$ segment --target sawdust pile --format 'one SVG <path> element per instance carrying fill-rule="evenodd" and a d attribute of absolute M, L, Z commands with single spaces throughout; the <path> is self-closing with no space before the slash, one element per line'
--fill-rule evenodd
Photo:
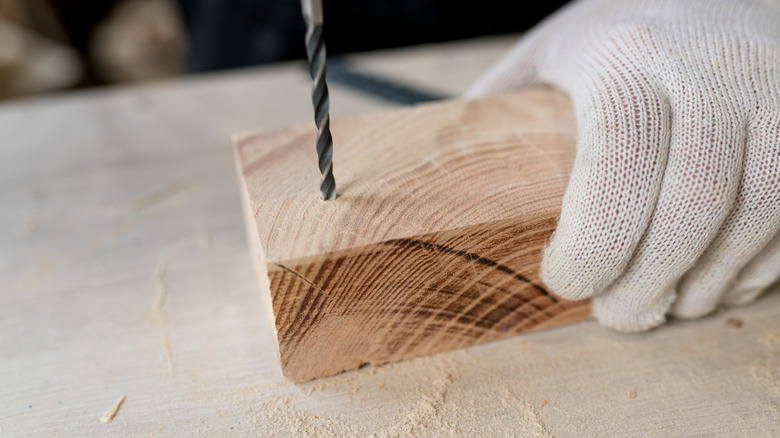
<path fill-rule="evenodd" d="M 764 346 L 765 350 L 758 361 L 752 364 L 750 370 L 751 374 L 756 381 L 767 388 L 770 393 L 776 397 L 780 397 L 780 330 L 766 332 L 758 341 Z"/>
<path fill-rule="evenodd" d="M 507 385 L 498 393 L 486 394 L 487 388 L 497 387 L 484 381 L 475 382 L 462 378 L 461 369 L 478 367 L 478 363 L 463 351 L 450 357 L 442 355 L 415 359 L 416 364 L 392 364 L 377 368 L 369 368 L 302 385 L 296 397 L 275 397 L 262 401 L 247 412 L 247 417 L 257 419 L 257 431 L 261 436 L 314 438 L 344 436 L 385 438 L 414 436 L 419 437 L 499 436 L 528 437 L 550 437 L 536 407 L 516 396 Z M 382 412 L 366 422 L 363 410 Z M 330 398 L 334 403 L 322 403 Z"/>

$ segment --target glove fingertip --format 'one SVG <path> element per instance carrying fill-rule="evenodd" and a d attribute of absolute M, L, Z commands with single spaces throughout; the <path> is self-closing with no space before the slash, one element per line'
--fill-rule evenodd
<path fill-rule="evenodd" d="M 587 275 L 581 275 L 583 270 L 589 270 L 589 266 L 582 266 L 566 255 L 566 249 L 557 244 L 562 241 L 566 242 L 566 237 L 559 235 L 564 233 L 555 232 L 559 236 L 554 236 L 549 245 L 545 248 L 540 269 L 540 275 L 543 281 L 554 294 L 568 300 L 581 300 L 593 296 L 598 290 L 588 283 Z"/>
<path fill-rule="evenodd" d="M 593 315 L 601 325 L 619 332 L 630 333 L 644 332 L 664 324 L 667 320 L 666 316 L 677 296 L 673 293 L 663 294 L 661 299 L 649 305 L 640 298 L 629 295 L 608 293 L 594 298 L 592 308 Z"/>

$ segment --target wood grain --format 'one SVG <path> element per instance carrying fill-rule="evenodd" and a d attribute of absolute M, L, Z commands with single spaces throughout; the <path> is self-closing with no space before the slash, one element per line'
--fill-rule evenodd
<path fill-rule="evenodd" d="M 589 303 L 563 301 L 546 290 L 537 274 L 542 249 L 554 229 L 574 152 L 575 128 L 568 99 L 551 90 L 536 90 L 516 95 L 471 101 L 456 101 L 334 121 L 333 128 L 336 145 L 334 164 L 340 189 L 336 202 L 321 202 L 316 194 L 317 168 L 313 149 L 314 128 L 305 125 L 244 138 L 236 146 L 250 235 L 254 243 L 262 291 L 272 303 L 282 370 L 289 379 L 300 382 L 356 368 L 366 363 L 377 364 L 455 349 L 589 317 Z"/>

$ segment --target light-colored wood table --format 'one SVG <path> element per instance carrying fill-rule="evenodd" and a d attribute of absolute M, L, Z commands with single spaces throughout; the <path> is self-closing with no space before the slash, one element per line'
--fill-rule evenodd
<path fill-rule="evenodd" d="M 757 304 L 711 316 L 699 322 L 676 322 L 647 334 L 622 336 L 588 322 L 420 359 L 347 373 L 297 386 L 282 379 L 246 242 L 230 140 L 231 133 L 256 127 L 271 128 L 310 120 L 309 81 L 300 62 L 166 82 L 3 103 L 0 111 L 0 436 L 627 436 L 780 436 L 780 293 L 775 289 Z M 357 67 L 456 96 L 512 43 L 510 37 L 359 55 L 352 60 Z M 332 84 L 333 116 L 365 113 L 393 106 L 375 98 Z M 120 397 L 127 397 L 110 424 L 99 420 Z"/>

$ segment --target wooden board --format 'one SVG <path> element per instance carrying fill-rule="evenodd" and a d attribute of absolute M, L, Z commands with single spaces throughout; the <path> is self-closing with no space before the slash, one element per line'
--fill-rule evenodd
<path fill-rule="evenodd" d="M 332 127 L 336 145 L 334 163 L 339 190 L 336 202 L 319 200 L 313 123 L 248 137 L 236 143 L 250 238 L 254 241 L 262 295 L 271 299 L 283 373 L 296 383 L 350 369 L 450 350 L 588 318 L 590 303 L 561 300 L 546 290 L 537 274 L 542 250 L 554 228 L 574 155 L 575 126 L 570 105 L 565 96 L 550 90 L 535 90 L 515 95 L 472 101 L 453 101 L 334 121 Z"/>
<path fill-rule="evenodd" d="M 674 321 L 648 333 L 628 335 L 608 331 L 591 320 L 438 354 L 349 372 L 299 385 L 285 381 L 279 365 L 272 326 L 266 317 L 247 245 L 230 134 L 257 125 L 269 130 L 311 121 L 310 79 L 302 61 L 155 83 L 86 91 L 0 104 L 0 130 L 5 140 L 0 148 L 0 425 L 1 437 L 138 437 L 161 436 L 252 437 L 491 437 L 686 436 L 779 437 L 780 429 L 780 284 L 755 304 L 718 313 L 698 321 Z M 404 73 L 404 81 L 455 96 L 516 42 L 513 36 L 355 55 L 355 65 L 386 75 Z M 334 118 L 390 109 L 388 103 L 332 83 Z M 99 420 L 121 396 L 127 397 L 110 424 Z M 739 329 L 727 322 L 732 318 L 744 322 Z"/>

